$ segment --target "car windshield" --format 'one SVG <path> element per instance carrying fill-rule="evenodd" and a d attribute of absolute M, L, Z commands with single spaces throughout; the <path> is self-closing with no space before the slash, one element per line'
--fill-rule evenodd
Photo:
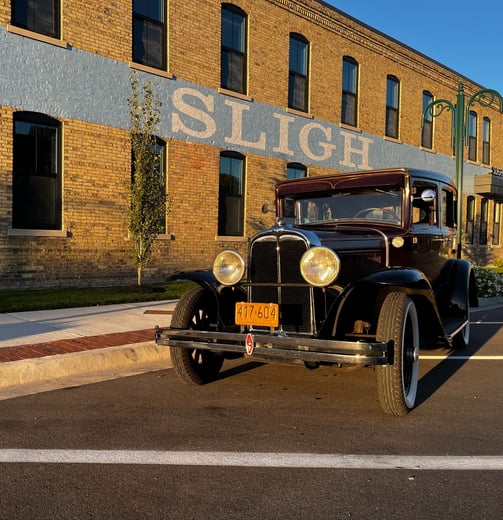
<path fill-rule="evenodd" d="M 354 188 L 347 190 L 320 195 L 311 193 L 282 199 L 283 215 L 290 223 L 301 224 L 310 224 L 346 221 L 376 221 L 384 223 L 401 224 L 402 209 L 401 205 L 402 197 L 402 192 L 399 187 L 391 186 L 375 187 Z"/>

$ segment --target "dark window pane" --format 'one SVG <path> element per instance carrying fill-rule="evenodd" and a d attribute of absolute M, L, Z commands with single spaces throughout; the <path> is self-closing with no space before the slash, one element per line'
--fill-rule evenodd
<path fill-rule="evenodd" d="M 160 69 L 166 69 L 166 25 L 164 13 L 164 0 L 135 0 L 133 4 L 133 61 L 148 66 Z"/>
<path fill-rule="evenodd" d="M 54 37 L 59 37 L 59 0 L 13 0 L 12 5 L 12 18 L 13 24 L 39 33 Z"/>
<path fill-rule="evenodd" d="M 13 166 L 13 226 L 19 228 L 48 229 L 61 229 L 61 196 L 60 191 L 58 126 L 27 121 L 25 116 L 19 116 L 14 125 Z"/>
<path fill-rule="evenodd" d="M 301 35 L 290 35 L 289 63 L 288 105 L 288 107 L 304 111 L 308 111 L 308 43 Z"/>
<path fill-rule="evenodd" d="M 287 170 L 286 175 L 287 179 L 291 179 L 300 178 L 306 177 L 307 170 L 305 166 L 297 163 L 291 163 L 287 165 Z"/>
<path fill-rule="evenodd" d="M 243 234 L 244 226 L 244 170 L 244 159 L 239 154 L 221 154 L 220 164 L 219 199 L 218 224 L 218 234 L 222 236 L 239 236 Z"/>
<path fill-rule="evenodd" d="M 349 57 L 345 57 L 343 60 L 342 85 L 342 95 L 341 118 L 342 123 L 357 127 L 357 95 L 358 73 L 358 65 L 356 61 Z"/>
<path fill-rule="evenodd" d="M 245 77 L 244 72 L 244 56 L 236 52 L 223 50 L 222 52 L 221 83 L 222 87 L 231 90 L 242 93 L 245 93 L 245 86 L 244 81 Z"/>
<path fill-rule="evenodd" d="M 422 125 L 421 146 L 427 148 L 431 149 L 433 145 L 433 118 L 431 112 L 425 112 L 427 108 L 433 100 L 433 95 L 426 91 L 423 94 L 423 118 Z"/>
<path fill-rule="evenodd" d="M 355 95 L 345 92 L 344 91 L 342 99 L 342 117 L 341 119 L 342 123 L 353 126 L 357 126 L 356 113 L 357 115 L 356 106 L 356 97 Z"/>
<path fill-rule="evenodd" d="M 241 10 L 232 6 L 225 6 L 222 8 L 221 21 L 221 87 L 241 93 L 246 93 L 246 16 Z"/>
<path fill-rule="evenodd" d="M 164 22 L 164 0 L 133 0 L 133 9 L 134 13 L 153 20 L 160 22 Z"/>
<path fill-rule="evenodd" d="M 399 81 L 393 76 L 388 76 L 387 82 L 386 101 L 386 116 L 385 135 L 394 138 L 398 138 L 399 122 Z"/>

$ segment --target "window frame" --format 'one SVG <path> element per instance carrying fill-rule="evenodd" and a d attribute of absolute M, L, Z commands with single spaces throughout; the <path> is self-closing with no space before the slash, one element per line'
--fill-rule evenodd
<path fill-rule="evenodd" d="M 479 245 L 488 245 L 488 228 L 489 206 L 489 198 L 482 198 L 481 203 L 480 218 L 479 241 Z"/>
<path fill-rule="evenodd" d="M 62 230 L 62 159 L 63 155 L 62 146 L 62 126 L 61 122 L 45 114 L 35 112 L 22 111 L 13 113 L 13 173 L 12 196 L 12 225 L 13 229 L 34 230 Z M 51 167 L 49 172 L 44 167 L 38 168 L 38 162 L 44 159 L 47 160 L 47 155 L 43 154 L 44 150 L 40 150 L 42 136 L 37 132 L 31 145 L 35 147 L 35 153 L 27 155 L 27 145 L 20 142 L 21 132 L 17 131 L 17 124 L 30 124 L 30 134 L 33 127 L 50 129 L 54 130 L 54 155 L 49 160 Z M 38 180 L 40 184 L 45 178 L 48 185 L 51 178 L 55 181 L 51 185 L 54 200 L 51 207 L 47 204 L 38 205 L 34 202 L 33 193 L 39 198 L 41 192 L 40 187 L 29 187 Z M 20 157 L 33 157 L 36 169 L 25 168 L 24 171 L 17 158 L 17 149 L 18 145 L 21 149 Z M 44 220 L 35 218 L 35 208 L 41 215 L 45 213 L 54 215 Z M 30 207 L 30 211 L 25 210 Z"/>
<path fill-rule="evenodd" d="M 301 178 L 307 177 L 307 168 L 304 164 L 293 162 L 295 163 L 288 163 L 286 169 L 286 179 L 290 179 Z M 291 172 L 294 175 L 290 175 Z"/>
<path fill-rule="evenodd" d="M 493 205 L 494 203 L 493 212 L 493 227 L 492 238 L 491 242 L 494 247 L 500 245 L 501 235 L 501 222 L 502 210 L 503 202 L 494 200 Z"/>
<path fill-rule="evenodd" d="M 246 160 L 245 156 L 237 152 L 231 151 L 224 151 L 220 153 L 219 170 L 218 220 L 217 225 L 217 235 L 224 237 L 232 236 L 240 237 L 244 236 L 245 193 L 246 171 Z M 236 192 L 224 189 L 223 175 L 234 177 L 233 170 L 236 163 L 233 161 L 239 161 L 240 165 L 239 180 L 239 188 Z M 223 159 L 227 159 L 231 161 L 229 171 L 223 172 Z M 237 211 L 238 217 L 231 219 L 227 214 L 229 204 L 231 210 Z M 235 203 L 229 203 L 233 198 Z"/>
<path fill-rule="evenodd" d="M 359 74 L 359 64 L 355 59 L 350 56 L 343 56 L 342 75 L 342 84 L 341 107 L 341 123 L 353 127 L 358 127 L 358 96 Z"/>
<path fill-rule="evenodd" d="M 473 244 L 474 242 L 475 215 L 475 207 L 476 201 L 475 196 L 471 195 L 467 197 L 466 210 L 466 227 L 465 225 L 466 243 L 469 244 Z"/>
<path fill-rule="evenodd" d="M 488 165 L 490 164 L 491 160 L 491 121 L 489 117 L 483 117 L 482 140 L 482 163 Z"/>
<path fill-rule="evenodd" d="M 433 130 L 434 120 L 433 116 L 429 111 L 425 112 L 426 108 L 434 101 L 434 97 L 432 93 L 427 90 L 423 90 L 422 107 L 423 107 L 422 114 L 423 114 L 421 136 L 421 147 L 429 149 L 433 149 Z"/>
<path fill-rule="evenodd" d="M 49 30 L 38 27 L 36 23 L 29 24 L 29 21 L 22 21 L 20 12 L 22 3 L 26 4 L 26 13 L 24 13 L 27 19 L 30 17 L 30 13 L 33 17 L 37 11 L 35 7 L 30 10 L 30 6 L 28 4 L 29 0 L 11 0 L 11 23 L 14 27 L 18 27 L 25 30 L 43 35 L 51 38 L 60 39 L 61 37 L 61 0 L 46 0 L 46 3 L 52 2 L 52 24 L 54 28 L 53 30 Z"/>
<path fill-rule="evenodd" d="M 159 0 L 159 4 L 162 14 L 162 20 L 159 20 L 135 10 L 135 0 L 132 0 L 132 61 L 143 66 L 164 71 L 167 71 L 167 4 L 166 0 Z M 149 27 L 154 27 L 160 30 L 160 36 L 158 60 L 154 61 L 148 57 L 154 53 L 149 53 L 150 48 L 145 50 L 142 56 L 135 51 L 140 36 L 136 34 L 138 30 L 134 29 L 136 24 L 142 24 L 142 28 Z"/>
<path fill-rule="evenodd" d="M 248 18 L 246 12 L 234 5 L 229 3 L 223 3 L 221 7 L 221 45 L 220 68 L 220 88 L 246 95 L 248 87 L 247 75 L 248 65 Z M 226 45 L 227 33 L 225 32 L 227 24 L 225 20 L 226 15 L 231 16 L 231 45 Z M 239 33 L 239 45 L 234 44 L 235 35 Z M 235 63 L 239 63 L 239 67 L 235 67 Z M 240 72 L 235 74 L 236 70 Z"/>
<path fill-rule="evenodd" d="M 470 110 L 468 120 L 468 160 L 476 163 L 478 154 L 477 151 L 477 142 L 478 138 L 477 134 L 478 124 L 478 114 L 474 111 Z"/>
<path fill-rule="evenodd" d="M 399 139 L 400 121 L 400 81 L 395 75 L 387 75 L 386 82 L 386 109 L 385 132 L 385 136 L 395 139 Z"/>
<path fill-rule="evenodd" d="M 309 113 L 309 91 L 310 87 L 309 82 L 310 56 L 310 43 L 303 35 L 296 33 L 290 33 L 289 38 L 289 57 L 288 96 L 288 108 L 302 112 Z M 305 54 L 303 60 L 299 60 L 300 53 Z M 303 62 L 303 66 L 299 66 L 299 62 Z M 300 84 L 303 89 L 298 90 Z M 294 63 L 295 68 L 291 67 Z"/>

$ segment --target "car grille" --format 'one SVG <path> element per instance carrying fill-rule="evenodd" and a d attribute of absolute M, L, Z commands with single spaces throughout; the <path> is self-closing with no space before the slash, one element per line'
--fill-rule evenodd
<path fill-rule="evenodd" d="M 312 305 L 312 288 L 307 286 L 301 275 L 299 266 L 301 257 L 308 248 L 308 244 L 303 237 L 291 234 L 272 234 L 270 235 L 262 235 L 251 244 L 249 258 L 249 280 L 250 284 L 249 297 L 250 302 L 278 303 L 280 307 L 280 324 L 285 331 L 313 334 Z"/>

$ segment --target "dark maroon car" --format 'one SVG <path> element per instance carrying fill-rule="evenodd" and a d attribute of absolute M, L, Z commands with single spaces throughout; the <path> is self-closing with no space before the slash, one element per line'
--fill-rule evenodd
<path fill-rule="evenodd" d="M 174 369 L 183 380 L 195 384 L 204 384 L 216 378 L 225 359 L 244 357 L 261 361 L 302 364 L 309 368 L 329 365 L 339 367 L 374 367 L 377 375 L 377 389 L 380 402 L 385 412 L 395 415 L 404 415 L 415 406 L 420 346 L 442 343 L 453 348 L 464 348 L 469 342 L 469 308 L 477 305 L 476 283 L 472 264 L 456 257 L 456 191 L 451 179 L 434 172 L 397 168 L 298 179 L 281 182 L 276 187 L 276 226 L 250 237 L 246 261 L 236 250 L 225 250 L 217 255 L 212 270 L 186 273 L 177 277 L 194 280 L 200 285 L 184 294 L 177 305 L 170 328 L 156 328 L 156 342 L 170 347 Z"/>

